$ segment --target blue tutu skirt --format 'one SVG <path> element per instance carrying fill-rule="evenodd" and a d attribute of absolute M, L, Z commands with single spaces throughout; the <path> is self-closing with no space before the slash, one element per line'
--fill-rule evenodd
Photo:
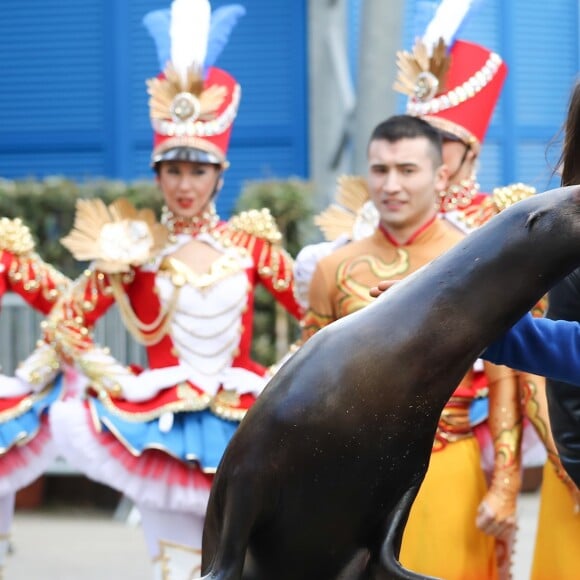
<path fill-rule="evenodd" d="M 93 416 L 104 429 L 108 431 L 126 447 L 133 455 L 138 456 L 147 450 L 154 449 L 162 451 L 183 462 L 197 462 L 203 471 L 211 473 L 215 471 L 229 442 L 233 436 L 239 423 L 219 418 L 210 411 L 174 413 L 173 423 L 168 431 L 161 430 L 159 418 L 149 421 L 127 421 L 109 410 L 97 399 L 91 399 L 90 404 Z"/>
<path fill-rule="evenodd" d="M 64 394 L 64 384 L 63 375 L 59 374 L 55 379 L 51 388 L 47 388 L 40 394 L 35 394 L 31 395 L 19 403 L 19 407 L 23 411 L 15 411 L 19 414 L 5 421 L 0 422 L 0 454 L 4 454 L 15 445 L 22 445 L 33 439 L 38 433 L 40 429 L 42 417 L 52 403 L 62 398 Z M 30 401 L 30 406 L 25 405 L 25 401 Z"/>

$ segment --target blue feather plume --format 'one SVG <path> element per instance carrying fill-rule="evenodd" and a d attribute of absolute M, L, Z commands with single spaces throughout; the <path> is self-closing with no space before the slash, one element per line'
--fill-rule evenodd
<path fill-rule="evenodd" d="M 240 18 L 245 15 L 246 11 L 242 5 L 232 4 L 216 9 L 211 15 L 207 53 L 204 65 L 206 70 L 214 64 L 225 47 L 228 41 L 231 32 Z"/>
<path fill-rule="evenodd" d="M 206 70 L 215 63 L 228 42 L 231 32 L 241 17 L 245 15 L 246 11 L 242 5 L 232 4 L 217 9 L 211 13 L 210 27 L 207 51 L 204 67 Z M 156 46 L 160 70 L 164 70 L 171 56 L 171 45 L 170 32 L 171 12 L 169 8 L 148 12 L 143 19 L 143 24 L 154 40 Z"/>
<path fill-rule="evenodd" d="M 164 70 L 171 56 L 170 25 L 170 9 L 162 9 L 149 12 L 144 16 L 143 21 L 144 26 L 152 37 L 156 45 L 159 64 L 159 69 Z"/>

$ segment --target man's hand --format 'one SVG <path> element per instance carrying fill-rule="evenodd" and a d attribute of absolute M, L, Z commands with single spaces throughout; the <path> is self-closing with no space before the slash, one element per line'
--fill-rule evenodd
<path fill-rule="evenodd" d="M 379 282 L 377 286 L 371 288 L 369 292 L 371 296 L 375 298 L 379 296 L 384 292 L 392 287 L 392 286 L 397 283 L 401 280 L 384 280 Z"/>

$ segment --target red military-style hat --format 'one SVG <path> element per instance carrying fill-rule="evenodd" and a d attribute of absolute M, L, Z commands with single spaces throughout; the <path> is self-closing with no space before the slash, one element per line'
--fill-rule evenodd
<path fill-rule="evenodd" d="M 499 98 L 507 73 L 507 67 L 499 55 L 477 44 L 461 40 L 456 40 L 448 53 L 444 42 L 440 40 L 429 56 L 423 41 L 418 41 L 412 52 L 400 52 L 397 56 L 399 75 L 394 88 L 400 92 L 408 94 L 407 113 L 416 116 L 420 116 L 442 131 L 472 146 L 474 150 L 479 151 L 492 117 L 495 106 Z"/>
<path fill-rule="evenodd" d="M 151 158 L 152 165 L 165 160 L 204 162 L 227 166 L 227 153 L 232 129 L 237 113 L 241 95 L 241 87 L 229 73 L 212 65 L 225 45 L 228 36 L 238 19 L 246 12 L 241 5 L 224 6 L 212 13 L 208 0 L 174 0 L 169 10 L 157 10 L 146 15 L 144 23 L 156 42 L 162 73 L 147 82 L 151 123 L 153 130 L 153 148 Z"/>

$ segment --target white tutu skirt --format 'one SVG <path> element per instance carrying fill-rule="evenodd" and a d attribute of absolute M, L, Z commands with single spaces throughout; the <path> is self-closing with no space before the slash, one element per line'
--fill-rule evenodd
<path fill-rule="evenodd" d="M 103 428 L 98 421 L 94 421 L 87 404 L 81 400 L 71 399 L 54 403 L 50 410 L 50 425 L 58 451 L 70 464 L 90 478 L 120 491 L 136 503 L 153 508 L 187 512 L 205 516 L 213 475 L 203 472 L 197 463 L 180 461 L 162 450 L 152 449 L 137 451 L 128 448 L 110 432 Z"/>

